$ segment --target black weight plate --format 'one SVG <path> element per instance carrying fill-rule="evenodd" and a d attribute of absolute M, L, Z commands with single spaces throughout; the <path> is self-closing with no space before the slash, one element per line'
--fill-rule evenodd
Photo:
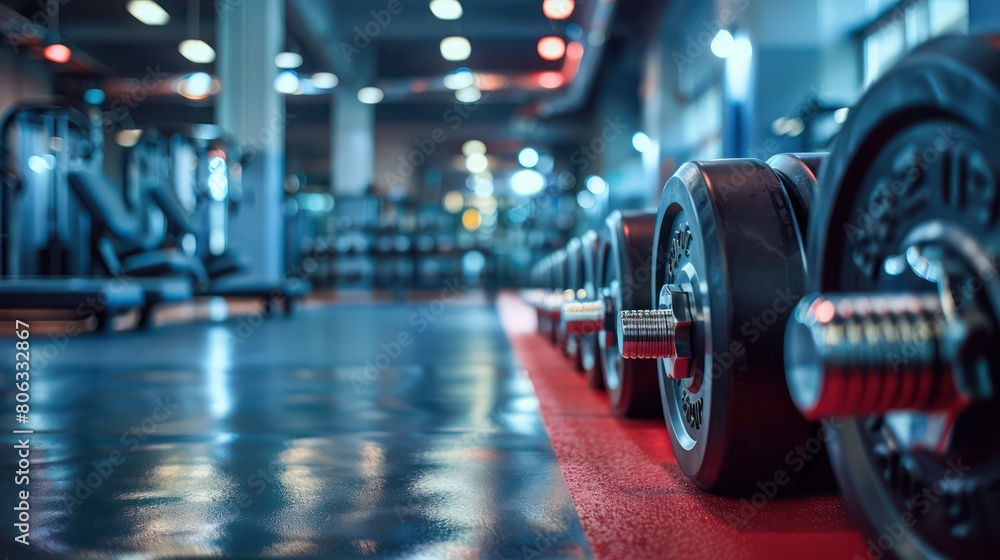
<path fill-rule="evenodd" d="M 582 241 L 578 236 L 568 242 L 566 247 L 567 261 L 567 290 L 572 291 L 572 298 L 579 299 L 586 294 L 582 293 L 586 275 Z M 565 332 L 565 325 L 560 324 L 564 332 L 565 342 L 563 349 L 564 354 L 568 358 L 576 371 L 583 372 L 579 354 L 580 346 L 580 336 Z"/>
<path fill-rule="evenodd" d="M 898 251 L 906 251 L 916 231 L 968 262 L 967 274 L 949 278 L 962 284 L 980 282 L 967 299 L 997 319 L 1000 288 L 995 270 L 1000 248 L 1000 168 L 1000 37 L 957 38 L 940 39 L 915 50 L 873 86 L 851 113 L 821 174 L 821 186 L 808 238 L 812 288 L 827 292 L 932 291 L 931 283 L 889 266 Z M 984 557 L 1000 548 L 1000 448 L 996 435 L 1000 425 L 995 401 L 974 403 L 958 415 L 945 447 L 901 445 L 896 425 L 903 419 L 918 430 L 931 419 L 914 411 L 846 420 L 829 447 L 835 473 L 848 505 L 868 530 L 870 553 L 882 555 L 888 550 L 900 557 Z M 989 376 L 996 385 L 998 375 L 995 355 Z M 984 269 L 974 260 L 989 263 Z"/>
<path fill-rule="evenodd" d="M 567 250 L 565 248 L 555 251 L 551 258 L 551 278 L 552 290 L 558 292 L 562 292 L 568 289 L 568 279 L 569 275 Z M 557 320 L 553 320 L 550 336 L 552 343 L 562 350 L 566 348 L 566 331 L 561 322 Z"/>
<path fill-rule="evenodd" d="M 815 427 L 804 420 L 793 405 L 785 385 L 783 365 L 783 330 L 790 312 L 803 294 L 805 279 L 802 250 L 794 209 L 778 175 L 758 160 L 721 160 L 684 164 L 662 190 L 653 244 L 651 296 L 656 304 L 661 287 L 668 283 L 692 285 L 694 314 L 692 375 L 678 381 L 667 376 L 672 360 L 659 360 L 659 376 L 665 416 L 675 455 L 684 473 L 703 489 L 714 491 L 755 490 L 755 483 L 773 480 L 780 470 L 790 479 L 796 478 L 803 465 L 789 458 L 795 449 L 817 433 Z"/>
<path fill-rule="evenodd" d="M 625 360 L 619 352 L 615 322 L 620 311 L 650 309 L 652 304 L 648 289 L 651 273 L 650 259 L 652 252 L 652 239 L 657 215 L 652 212 L 615 212 L 609 216 L 600 234 L 597 255 L 597 288 L 601 295 L 607 287 L 612 305 L 607 314 L 608 320 L 603 330 L 597 334 L 600 361 L 612 413 L 624 417 L 645 417 L 659 415 L 661 410 L 656 364 L 654 360 Z"/>
<path fill-rule="evenodd" d="M 578 343 L 577 360 L 575 366 L 578 370 L 582 371 L 589 387 L 598 390 L 604 390 L 603 364 L 598 358 L 598 338 L 596 334 L 578 336 Z M 583 290 L 582 299 L 588 301 L 597 301 L 600 297 L 596 289 L 598 238 L 597 231 L 589 230 L 580 237 L 582 247 L 583 267 L 583 279 L 579 288 Z"/>
<path fill-rule="evenodd" d="M 538 262 L 538 283 L 534 286 L 548 293 L 553 289 L 551 256 L 547 256 Z M 551 340 L 553 336 L 552 323 L 549 315 L 541 305 L 540 301 L 536 310 L 538 330 L 541 335 Z"/>

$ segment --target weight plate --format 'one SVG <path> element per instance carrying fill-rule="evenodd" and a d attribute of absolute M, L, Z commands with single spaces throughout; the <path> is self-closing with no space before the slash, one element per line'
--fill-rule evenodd
<path fill-rule="evenodd" d="M 576 236 L 567 243 L 566 250 L 567 290 L 572 294 L 571 299 L 581 299 L 584 295 L 584 284 L 586 275 L 582 241 Z M 582 368 L 580 361 L 580 336 L 567 332 L 565 325 L 561 323 L 560 328 L 564 331 L 565 343 L 563 350 L 564 354 L 570 361 L 576 371 L 581 372 Z"/>
<path fill-rule="evenodd" d="M 555 251 L 551 258 L 551 284 L 553 292 L 564 292 L 568 287 L 568 257 L 566 248 Z M 557 319 L 552 319 L 552 327 L 550 335 L 552 343 L 562 350 L 566 348 L 566 332 L 561 322 Z"/>
<path fill-rule="evenodd" d="M 589 387 L 599 391 L 604 389 L 603 363 L 599 360 L 597 334 L 590 334 L 578 336 L 578 349 L 575 367 L 583 373 Z M 597 290 L 597 265 L 598 235 L 596 231 L 590 230 L 580 237 L 583 261 L 583 279 L 581 283 L 582 294 L 578 293 L 578 298 L 587 301 L 595 301 L 601 297 Z"/>
<path fill-rule="evenodd" d="M 673 359 L 657 360 L 664 413 L 675 455 L 682 470 L 701 488 L 712 491 L 754 490 L 755 484 L 773 480 L 780 470 L 793 480 L 804 466 L 793 457 L 794 450 L 816 434 L 816 427 L 804 420 L 794 407 L 785 385 L 783 365 L 783 337 L 786 320 L 803 293 L 805 279 L 800 232 L 792 203 L 778 175 L 761 161 L 745 159 L 687 163 L 680 168 L 662 190 L 653 242 L 651 298 L 662 309 L 666 304 L 658 298 L 666 284 L 686 286 L 692 314 L 690 374 L 681 380 L 670 377 Z"/>
<path fill-rule="evenodd" d="M 936 294 L 936 279 L 948 279 L 957 310 L 976 309 L 996 327 L 1000 294 L 996 265 L 1000 249 L 1000 191 L 998 187 L 1000 148 L 1000 37 L 953 38 L 938 40 L 917 49 L 871 87 L 850 115 L 821 174 L 821 188 L 808 237 L 811 288 L 825 292 L 904 292 Z M 900 557 L 983 557 L 1000 547 L 1000 448 L 996 435 L 1000 420 L 994 397 L 948 413 L 895 412 L 843 420 L 829 448 L 835 474 L 850 508 L 867 527 L 869 555 L 890 552 Z M 982 381 L 996 385 L 999 368 L 995 349 L 979 373 Z M 939 269 L 927 269 L 926 250 L 945 256 Z"/>
<path fill-rule="evenodd" d="M 653 234 L 657 214 L 650 212 L 615 212 L 609 216 L 600 234 L 597 253 L 597 287 L 607 306 L 607 321 L 604 329 L 597 336 L 599 355 L 612 414 L 624 417 L 639 417 L 654 416 L 661 413 L 656 364 L 654 360 L 626 360 L 620 355 L 615 323 L 620 311 L 650 309 L 652 304 L 649 295 L 648 286 L 652 271 L 650 264 Z"/>

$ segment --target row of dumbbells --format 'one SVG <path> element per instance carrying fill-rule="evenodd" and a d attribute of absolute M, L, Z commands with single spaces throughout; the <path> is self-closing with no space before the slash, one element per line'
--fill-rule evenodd
<path fill-rule="evenodd" d="M 1000 545 L 1000 422 L 994 389 L 999 371 L 997 336 L 1000 307 L 1000 184 L 1000 39 L 991 36 L 937 40 L 909 55 L 869 90 L 850 115 L 830 154 L 783 154 L 766 161 L 739 159 L 687 163 L 665 184 L 657 211 L 611 214 L 600 232 L 589 232 L 536 264 L 524 299 L 537 309 L 539 331 L 561 347 L 594 388 L 606 389 L 615 415 L 638 416 L 662 412 L 679 466 L 701 488 L 715 492 L 757 493 L 773 487 L 822 487 L 830 464 L 848 504 L 868 530 L 870 557 L 977 556 Z"/>

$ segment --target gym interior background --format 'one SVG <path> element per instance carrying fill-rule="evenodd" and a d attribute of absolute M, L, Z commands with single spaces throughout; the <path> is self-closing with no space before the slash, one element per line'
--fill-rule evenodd
<path fill-rule="evenodd" d="M 3 451 L 2 552 L 7 558 L 430 558 L 981 557 L 1000 540 L 995 397 L 998 289 L 995 285 L 1000 63 L 1000 3 L 990 0 L 6 0 L 0 3 L 0 166 L 0 288 Z"/>

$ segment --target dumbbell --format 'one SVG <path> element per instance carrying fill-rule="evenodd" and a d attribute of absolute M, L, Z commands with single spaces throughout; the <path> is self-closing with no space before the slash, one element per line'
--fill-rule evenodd
<path fill-rule="evenodd" d="M 580 330 L 570 308 L 570 315 L 566 313 L 568 306 L 572 306 L 574 302 L 583 302 L 594 301 L 598 296 L 596 289 L 596 277 L 598 238 L 596 231 L 590 230 L 580 237 L 570 241 L 567 245 L 570 267 L 570 286 L 574 293 L 573 299 L 563 304 L 561 318 L 568 337 L 567 344 L 569 356 L 576 371 L 582 372 L 592 388 L 603 389 L 603 374 L 598 358 L 598 345 L 596 333 L 590 331 Z"/>
<path fill-rule="evenodd" d="M 566 266 L 566 249 L 561 249 L 541 260 L 537 265 L 535 289 L 530 290 L 521 297 L 537 311 L 538 331 L 556 345 L 560 347 L 565 347 L 565 332 L 560 320 L 562 303 L 566 301 L 568 295 L 565 291 L 567 273 Z"/>
<path fill-rule="evenodd" d="M 544 301 L 545 296 L 549 291 L 548 267 L 547 258 L 543 258 L 536 263 L 531 269 L 529 278 L 529 282 L 531 287 L 521 292 L 521 300 L 534 309 L 536 313 L 538 333 L 548 337 L 551 329 L 551 323 L 542 306 Z"/>
<path fill-rule="evenodd" d="M 870 551 L 904 558 L 987 557 L 1000 548 L 1000 408 L 997 404 L 1000 375 L 1000 277 L 997 273 L 1000 233 L 1000 37 L 951 37 L 920 46 L 875 83 L 851 112 L 822 172 L 821 187 L 808 237 L 811 295 L 804 299 L 789 322 L 785 346 L 788 388 L 799 410 L 809 419 L 835 419 L 830 451 L 834 472 L 851 511 L 864 522 Z"/>
<path fill-rule="evenodd" d="M 703 489 L 720 492 L 756 489 L 756 482 L 769 481 L 781 470 L 792 479 L 806 470 L 789 460 L 789 454 L 816 435 L 817 427 L 803 419 L 787 394 L 782 356 L 785 323 L 804 291 L 806 276 L 802 233 L 816 184 L 816 172 L 823 156 L 818 154 L 773 156 L 767 163 L 748 158 L 684 163 L 662 190 L 652 242 L 650 309 L 620 311 L 617 326 L 618 348 L 625 359 L 651 358 L 657 361 L 662 406 L 674 453 L 682 471 Z"/>
<path fill-rule="evenodd" d="M 569 330 L 592 336 L 598 344 L 598 356 L 594 368 L 585 370 L 589 385 L 594 388 L 604 388 L 608 393 L 611 411 L 617 416 L 636 417 L 655 415 L 661 410 L 655 360 L 624 360 L 619 352 L 615 325 L 619 310 L 649 309 L 649 281 L 651 270 L 649 262 L 657 213 L 636 211 L 626 212 L 616 211 L 608 216 L 596 242 L 595 283 L 594 295 L 582 300 L 563 304 L 563 318 Z"/>

